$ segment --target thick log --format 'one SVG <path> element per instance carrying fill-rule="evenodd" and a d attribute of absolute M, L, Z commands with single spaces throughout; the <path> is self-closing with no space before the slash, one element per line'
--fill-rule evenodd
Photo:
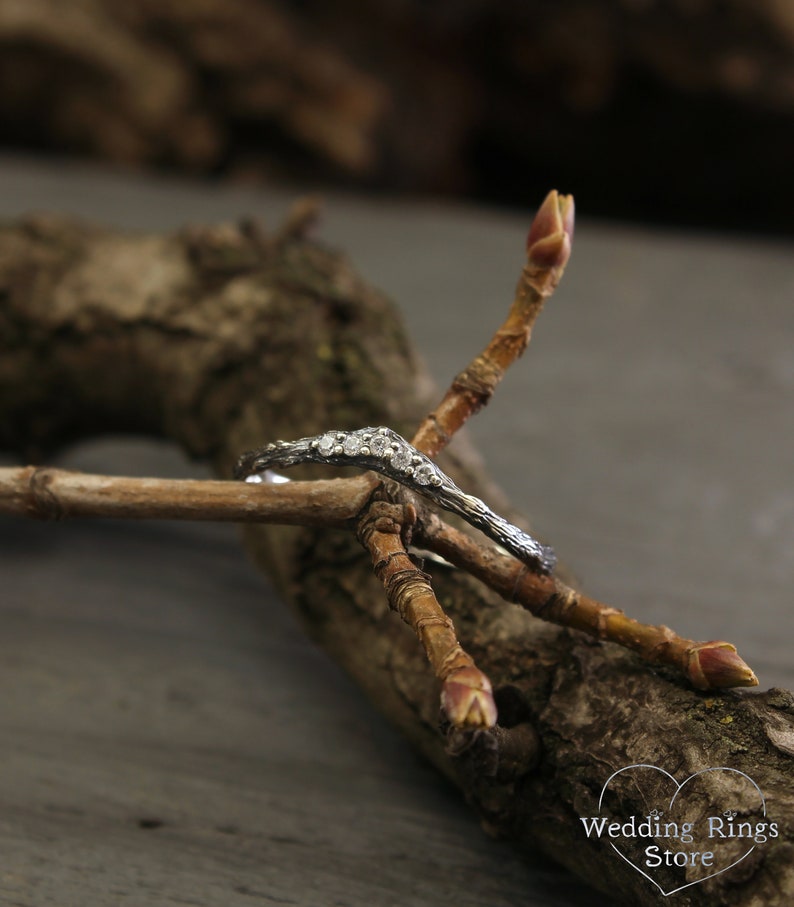
<path fill-rule="evenodd" d="M 394 311 L 383 297 L 363 282 L 344 258 L 297 235 L 264 236 L 254 225 L 186 230 L 167 236 L 121 234 L 56 218 L 38 217 L 0 229 L 0 446 L 37 461 L 68 442 L 112 430 L 143 432 L 172 439 L 192 456 L 206 459 L 226 478 L 238 454 L 270 438 L 309 435 L 327 428 L 387 424 L 407 434 L 429 406 L 428 382 Z M 682 780 L 704 768 L 724 766 L 748 774 L 764 793 L 768 818 L 778 824 L 779 836 L 761 844 L 737 868 L 679 892 L 675 904 L 788 904 L 794 891 L 794 788 L 791 783 L 794 746 L 794 696 L 779 690 L 757 695 L 699 694 L 663 671 L 654 671 L 623 650 L 545 624 L 501 600 L 464 574 L 439 568 L 433 583 L 465 646 L 493 681 L 501 723 L 495 734 L 464 740 L 439 731 L 438 688 L 415 640 L 388 610 L 367 558 L 351 534 L 306 528 L 259 526 L 246 529 L 247 547 L 301 616 L 308 631 L 345 667 L 376 704 L 461 789 L 493 833 L 513 839 L 526 853 L 545 853 L 625 904 L 644 904 L 657 894 L 647 879 L 613 853 L 608 838 L 586 837 L 579 818 L 598 815 L 599 795 L 612 772 L 637 762 L 658 765 Z M 645 787 L 620 790 L 622 812 L 642 816 L 665 784 L 651 777 Z M 484 498 L 491 494 L 489 480 L 464 458 L 446 462 L 461 482 Z M 724 777 L 688 806 L 687 820 L 702 822 L 730 787 Z M 685 884 L 694 876 L 672 866 L 654 876 L 667 891 Z"/>

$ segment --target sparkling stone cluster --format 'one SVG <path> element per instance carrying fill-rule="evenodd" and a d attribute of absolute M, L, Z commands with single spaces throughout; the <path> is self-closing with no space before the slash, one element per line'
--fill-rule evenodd
<path fill-rule="evenodd" d="M 381 460 L 381 465 L 403 476 L 410 477 L 418 484 L 439 486 L 444 482 L 436 466 L 426 457 L 420 454 L 400 437 L 387 428 L 366 428 L 348 432 L 339 431 L 326 433 L 310 443 L 311 447 L 321 456 L 330 460 L 336 460 L 347 457 L 351 458 L 351 465 L 357 465 L 354 461 Z"/>

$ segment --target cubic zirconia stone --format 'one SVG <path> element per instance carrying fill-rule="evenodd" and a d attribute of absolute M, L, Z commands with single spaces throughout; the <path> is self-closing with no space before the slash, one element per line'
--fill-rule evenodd
<path fill-rule="evenodd" d="M 346 455 L 350 456 L 354 456 L 358 454 L 360 450 L 362 442 L 360 437 L 354 434 L 350 434 L 345 440 L 343 444 L 343 450 Z"/>
<path fill-rule="evenodd" d="M 425 485 L 430 484 L 434 476 L 434 468 L 429 464 L 425 463 L 417 467 L 414 473 L 414 478 L 417 483 L 421 485 Z"/>
<path fill-rule="evenodd" d="M 334 434 L 324 434 L 319 440 L 317 446 L 318 452 L 323 456 L 329 456 L 332 454 L 336 441 Z"/>
<path fill-rule="evenodd" d="M 399 447 L 393 454 L 391 460 L 391 464 L 395 469 L 404 470 L 412 464 L 412 456 L 411 451 L 404 447 Z"/>
<path fill-rule="evenodd" d="M 372 437 L 369 443 L 370 450 L 374 456 L 382 457 L 386 451 L 389 445 L 389 439 L 384 435 L 375 433 Z"/>

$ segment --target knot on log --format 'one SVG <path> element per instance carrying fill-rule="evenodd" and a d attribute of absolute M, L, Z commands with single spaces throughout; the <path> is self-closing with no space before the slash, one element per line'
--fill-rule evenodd
<path fill-rule="evenodd" d="M 464 393 L 474 398 L 478 403 L 479 407 L 485 406 L 492 396 L 496 387 L 504 376 L 505 370 L 486 355 L 480 354 L 468 366 L 456 376 L 452 384 L 455 391 Z"/>
<path fill-rule="evenodd" d="M 512 727 L 495 726 L 491 728 L 450 728 L 446 737 L 446 752 L 451 758 L 462 781 L 469 792 L 470 800 L 477 810 L 483 829 L 493 837 L 503 839 L 515 833 L 516 824 L 519 820 L 516 791 L 524 778 L 538 767 L 541 757 L 541 742 L 535 727 L 527 721 Z"/>
<path fill-rule="evenodd" d="M 357 536 L 362 545 L 367 548 L 372 534 L 376 532 L 385 534 L 400 535 L 407 543 L 410 539 L 410 533 L 418 517 L 416 508 L 410 503 L 398 503 L 374 497 L 365 509 L 358 525 Z M 384 494 L 381 488 L 376 494 Z"/>
<path fill-rule="evenodd" d="M 46 468 L 29 467 L 29 476 L 27 482 L 28 496 L 27 494 L 26 509 L 30 515 L 40 520 L 61 520 L 65 515 L 64 510 L 56 495 L 49 488 L 52 477 L 51 470 Z"/>
<path fill-rule="evenodd" d="M 255 219 L 247 218 L 235 224 L 226 223 L 210 226 L 192 226 L 183 228 L 180 234 L 191 262 L 203 276 L 230 276 L 256 270 L 272 255 L 272 243 L 267 237 L 261 225 Z"/>

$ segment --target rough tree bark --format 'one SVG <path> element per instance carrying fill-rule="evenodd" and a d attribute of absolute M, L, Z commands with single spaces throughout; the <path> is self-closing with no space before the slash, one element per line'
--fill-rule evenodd
<path fill-rule="evenodd" d="M 209 460 L 220 476 L 229 477 L 238 454 L 269 439 L 315 434 L 323 430 L 384 423 L 408 435 L 434 401 L 431 387 L 390 304 L 357 276 L 345 259 L 287 229 L 268 237 L 254 224 L 188 229 L 168 236 L 130 236 L 58 218 L 38 217 L 0 228 L 0 445 L 32 461 L 73 440 L 109 431 L 141 432 L 172 439 L 191 455 Z M 439 732 L 438 687 L 415 638 L 389 611 L 367 556 L 349 532 L 258 525 L 244 530 L 249 551 L 299 613 L 309 633 L 347 669 L 375 703 L 465 794 L 492 833 L 511 838 L 526 852 L 543 852 L 625 904 L 642 904 L 658 894 L 646 879 L 613 853 L 607 839 L 586 838 L 579 817 L 598 815 L 598 800 L 606 778 L 624 766 L 644 762 L 664 768 L 681 780 L 705 767 L 728 766 L 751 776 L 766 797 L 767 817 L 779 824 L 781 836 L 758 847 L 735 869 L 673 895 L 674 904 L 784 905 L 794 893 L 794 696 L 780 689 L 753 695 L 696 693 L 669 672 L 652 669 L 621 649 L 542 623 L 460 572 L 437 567 L 433 584 L 465 647 L 493 680 L 501 722 L 496 731 L 464 742 Z M 495 490 L 463 453 L 446 457 L 445 465 L 469 490 L 491 500 Z M 642 815 L 661 787 L 652 778 L 644 789 L 628 787 L 620 793 L 624 813 Z M 713 812 L 719 785 L 688 804 L 690 821 Z M 687 883 L 683 871 L 671 868 L 655 876 L 668 890 Z"/>

